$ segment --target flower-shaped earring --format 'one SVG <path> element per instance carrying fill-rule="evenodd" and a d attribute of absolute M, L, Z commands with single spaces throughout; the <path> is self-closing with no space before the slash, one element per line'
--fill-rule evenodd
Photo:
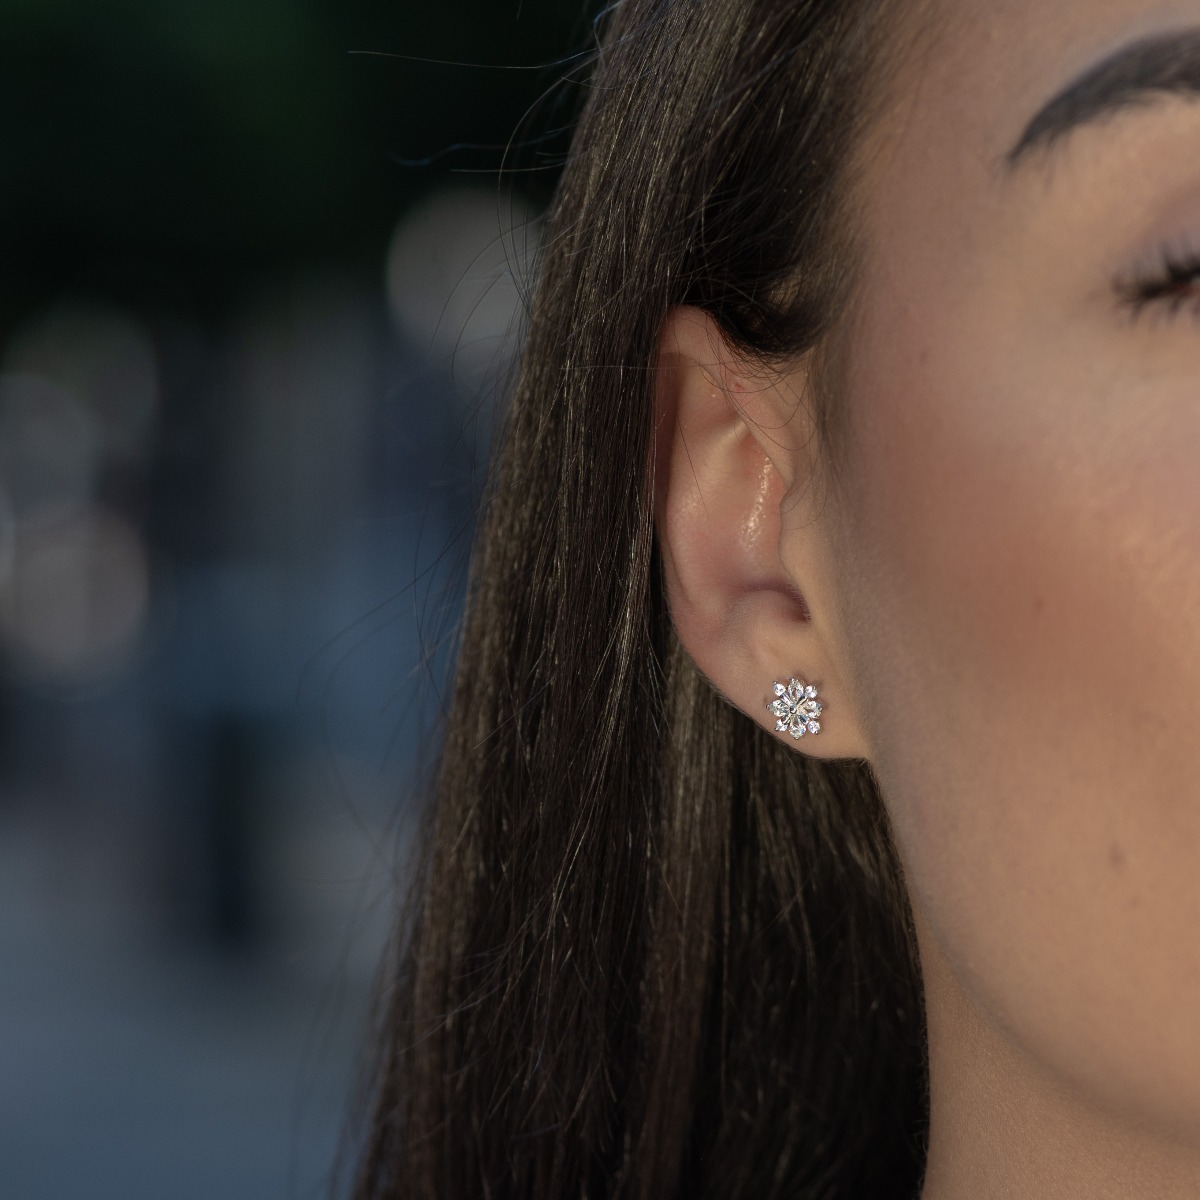
<path fill-rule="evenodd" d="M 773 688 L 776 699 L 765 706 L 777 718 L 775 728 L 777 732 L 788 733 L 797 740 L 807 733 L 817 735 L 821 727 L 818 719 L 822 711 L 822 706 L 817 699 L 817 689 L 793 677 L 786 685 L 775 681 Z"/>

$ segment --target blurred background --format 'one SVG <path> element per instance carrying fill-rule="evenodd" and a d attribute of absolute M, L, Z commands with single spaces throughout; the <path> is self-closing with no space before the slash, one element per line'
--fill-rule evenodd
<path fill-rule="evenodd" d="M 576 95 L 566 75 L 591 34 L 583 0 L 6 0 L 0 8 L 0 1199 L 325 1197 L 361 1047 L 372 976 L 392 917 L 397 862 L 419 804 L 418 780 L 435 746 L 475 507 L 543 209 L 563 154 Z"/>

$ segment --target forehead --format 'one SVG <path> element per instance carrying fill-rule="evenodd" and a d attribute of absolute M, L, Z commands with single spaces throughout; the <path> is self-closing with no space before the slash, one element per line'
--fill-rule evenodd
<path fill-rule="evenodd" d="M 949 186 L 958 194 L 973 190 L 982 198 L 1003 186 L 1003 162 L 1036 112 L 1054 95 L 1110 53 L 1138 39 L 1200 27 L 1200 0 L 1030 0 L 935 0 L 912 11 L 908 39 L 886 80 L 878 116 L 864 142 L 867 179 L 884 180 L 890 189 L 903 174 L 926 180 L 925 195 L 931 197 L 936 185 Z"/>

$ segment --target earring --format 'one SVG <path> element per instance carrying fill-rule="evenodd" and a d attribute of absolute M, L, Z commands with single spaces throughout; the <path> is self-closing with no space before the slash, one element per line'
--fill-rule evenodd
<path fill-rule="evenodd" d="M 818 719 L 822 711 L 822 706 L 816 698 L 818 693 L 816 688 L 792 677 L 786 685 L 776 681 L 773 686 L 776 699 L 765 706 L 777 719 L 775 726 L 776 731 L 790 733 L 793 738 L 799 740 L 805 733 L 818 734 L 821 727 Z"/>

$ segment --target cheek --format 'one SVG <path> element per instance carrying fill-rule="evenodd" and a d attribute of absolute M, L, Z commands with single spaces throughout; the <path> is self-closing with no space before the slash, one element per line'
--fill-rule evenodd
<path fill-rule="evenodd" d="M 854 485 L 847 497 L 841 589 L 848 603 L 853 677 L 915 899 L 957 973 L 982 1008 L 1033 1056 L 1106 1100 L 1168 1115 L 1185 1107 L 1200 1124 L 1200 950 L 1194 932 L 1200 909 L 1200 740 L 1193 731 L 1200 711 L 1200 404 L 1177 384 L 1114 381 L 1114 373 L 1067 342 L 1004 355 L 991 349 L 989 328 L 947 327 L 936 344 L 964 347 L 957 357 L 922 349 L 915 329 L 893 324 L 859 361 L 873 364 L 854 378 L 851 451 Z"/>

